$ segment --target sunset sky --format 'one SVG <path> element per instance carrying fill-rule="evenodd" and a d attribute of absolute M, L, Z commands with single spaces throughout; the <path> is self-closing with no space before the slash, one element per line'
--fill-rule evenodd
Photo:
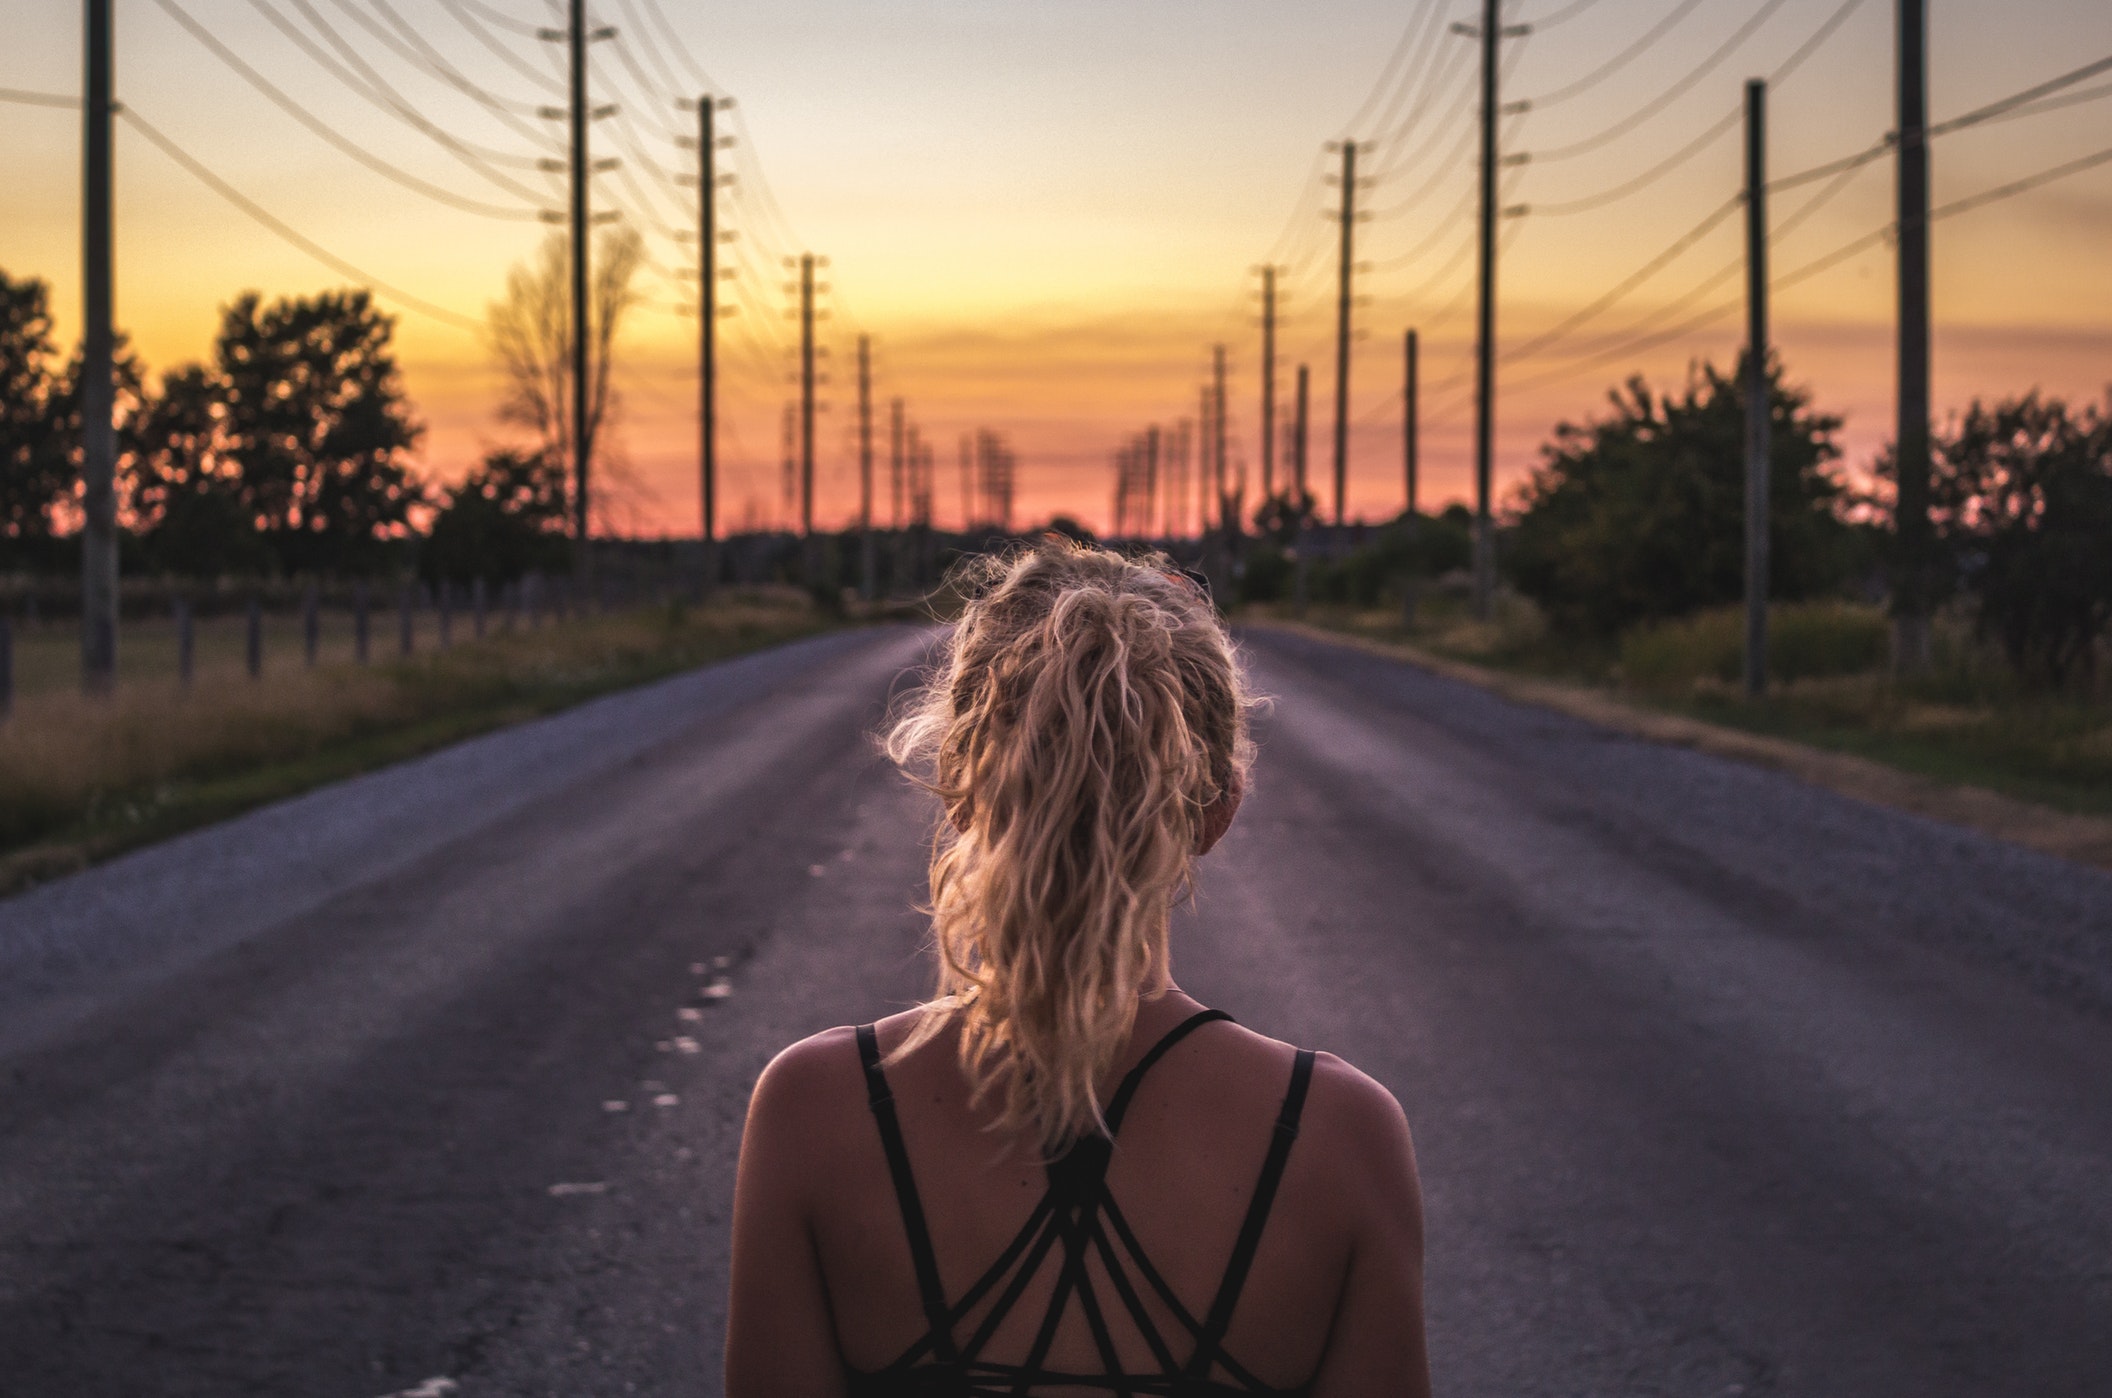
<path fill-rule="evenodd" d="M 594 137 L 625 169 L 596 177 L 597 206 L 626 210 L 669 275 L 696 261 L 665 233 L 694 227 L 694 194 L 649 167 L 694 168 L 672 140 L 704 82 L 737 100 L 722 220 L 737 231 L 740 314 L 725 321 L 723 523 L 779 521 L 779 415 L 789 389 L 781 257 L 810 249 L 831 259 L 829 408 L 820 435 L 820 519 L 835 525 L 854 511 L 852 341 L 873 336 L 878 400 L 900 395 L 938 450 L 940 523 L 959 518 L 953 443 L 972 427 L 1007 432 L 1020 457 L 1021 520 L 1063 511 L 1103 524 L 1111 510 L 1111 452 L 1135 429 L 1192 416 L 1214 342 L 1230 347 L 1232 454 L 1259 476 L 1258 263 L 1286 264 L 1279 402 L 1298 362 L 1312 365 L 1314 469 L 1324 477 L 1332 398 L 1333 186 L 1320 182 L 1326 141 L 1374 138 L 1358 240 L 1361 337 L 1352 374 L 1351 514 L 1380 519 L 1400 510 L 1400 332 L 1422 328 L 1427 501 L 1469 493 L 1474 42 L 1445 32 L 1480 9 L 1467 0 L 971 3 L 967 0 L 782 0 L 766 6 L 596 0 L 591 16 L 620 34 L 594 50 L 596 97 L 623 107 Z M 536 0 L 117 0 L 117 95 L 126 106 L 297 233 L 394 287 L 475 322 L 545 233 L 534 209 L 562 205 L 558 177 L 509 166 L 504 189 L 333 75 L 291 36 L 386 83 L 419 119 L 525 167 L 544 155 L 560 49 L 523 31 L 560 13 Z M 1508 46 L 1504 100 L 1536 99 L 1505 126 L 1504 149 L 1536 157 L 1509 172 L 1504 203 L 1532 210 L 1505 229 L 1498 348 L 1508 354 L 1592 303 L 1737 192 L 1740 152 L 1735 126 L 1648 187 L 1591 211 L 1559 210 L 1647 172 L 1737 108 L 1744 78 L 1773 74 L 1845 8 L 1841 0 L 1516 0 L 1507 18 L 1546 27 Z M 2097 399 L 2112 381 L 2112 163 L 1938 223 L 1934 235 L 1936 404 L 2032 388 Z M 206 354 L 220 307 L 240 291 L 313 292 L 348 280 L 245 215 L 123 124 L 117 139 L 118 320 L 157 372 Z M 1521 479 L 1556 420 L 1590 413 L 1627 371 L 1675 382 L 1697 356 L 1729 364 L 1743 331 L 1740 311 L 1648 349 L 1626 343 L 1739 298 L 1740 219 L 1732 215 L 1630 296 L 1499 375 L 1499 486 Z M 624 337 L 609 527 L 630 533 L 696 532 L 696 323 L 673 312 L 690 288 L 654 270 Z M 1882 241 L 1777 295 L 1774 338 L 1794 377 L 1847 419 L 1850 462 L 1862 463 L 1890 432 L 1893 254 Z M 1931 119 L 1940 122 L 2112 53 L 2112 9 L 2098 0 L 1932 1 Z M 1892 125 L 1892 4 L 1862 0 L 1772 93 L 1770 165 L 1787 174 L 1868 148 Z M 65 338 L 78 334 L 78 115 L 0 102 L 0 269 L 52 282 Z M 507 434 L 492 414 L 498 388 L 478 333 L 384 295 L 425 437 L 422 467 L 450 479 Z M 1934 144 L 1934 204 L 1942 205 L 2104 150 L 2112 97 L 1997 120 Z M 1883 226 L 1891 217 L 1892 163 L 1879 159 L 1852 176 L 1776 196 L 1774 270 L 1787 274 Z M 80 86 L 80 5 L 13 0 L 0 89 L 72 95 Z M 180 10 L 326 126 L 392 167 L 511 217 L 456 210 L 366 168 L 299 124 L 178 23 Z M 1663 34 L 1594 84 L 1564 95 L 1659 27 Z"/>

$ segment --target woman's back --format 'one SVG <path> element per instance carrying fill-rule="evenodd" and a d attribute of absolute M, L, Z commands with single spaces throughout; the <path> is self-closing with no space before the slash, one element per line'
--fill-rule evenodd
<path fill-rule="evenodd" d="M 1041 1166 L 1038 1142 L 992 1135 L 989 1111 L 972 1109 L 952 1034 L 941 1034 L 882 1067 L 878 1094 L 851 1029 L 828 1031 L 786 1051 L 759 1085 L 743 1159 L 741 1213 L 788 1208 L 804 1218 L 818 1281 L 804 1303 L 828 1319 L 836 1374 L 833 1387 L 775 1387 L 781 1343 L 758 1335 L 748 1353 L 729 1352 L 729 1392 L 1010 1393 L 1023 1370 L 1041 1378 L 1028 1392 L 1222 1393 L 1240 1392 L 1391 1393 L 1422 1392 L 1421 1333 L 1401 1318 L 1420 1315 L 1418 1215 L 1405 1121 L 1387 1092 L 1331 1055 L 1310 1056 L 1309 1080 L 1289 1103 L 1298 1052 L 1226 1021 L 1195 1023 L 1140 1075 L 1122 1112 L 1099 1192 L 1092 1144 L 1052 1171 Z M 1201 1008 L 1175 991 L 1144 1005 L 1105 1098 L 1115 1112 L 1118 1082 Z M 949 1325 L 933 1325 L 910 1241 L 920 1211 Z M 886 1095 L 914 1190 L 906 1220 L 874 1098 Z M 1191 1364 L 1218 1301 L 1230 1301 L 1220 1352 L 1205 1366 Z M 880 1022 L 875 1037 L 882 1056 L 907 1039 L 915 1014 Z M 1280 1181 L 1261 1210 L 1253 1207 L 1279 1133 Z M 1247 1249 L 1238 1246 L 1249 1221 L 1260 1225 Z M 1295 1137 L 1278 1131 L 1291 1105 Z M 1113 1373 L 1127 1381 L 1077 1384 Z M 1244 1250 L 1249 1264 L 1226 1286 Z M 759 1364 L 750 1388 L 744 1364 Z"/>
<path fill-rule="evenodd" d="M 1056 539 L 973 563 L 954 578 L 965 601 L 937 665 L 889 726 L 887 750 L 937 801 L 929 884 L 936 995 L 918 1010 L 860 1030 L 834 1030 L 794 1045 L 762 1075 L 752 1102 L 737 1184 L 727 1366 L 729 1396 L 1029 1393 L 1411 1395 L 1427 1393 L 1420 1295 L 1420 1210 L 1407 1124 L 1390 1094 L 1338 1060 L 1295 1050 L 1206 1014 L 1172 982 L 1171 911 L 1238 812 L 1253 752 L 1246 721 L 1255 703 L 1204 586 L 1160 556 L 1134 558 Z"/>

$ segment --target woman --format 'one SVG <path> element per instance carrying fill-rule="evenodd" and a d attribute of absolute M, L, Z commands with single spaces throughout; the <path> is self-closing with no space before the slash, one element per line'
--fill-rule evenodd
<path fill-rule="evenodd" d="M 737 1182 L 726 1390 L 730 1397 L 1006 1393 L 1415 1395 L 1429 1392 L 1422 1323 L 1420 1201 L 1407 1123 L 1389 1092 L 1342 1061 L 1281 1044 L 1202 1008 L 1173 982 L 1168 914 L 1236 814 L 1245 785 L 1249 699 L 1229 640 L 1201 589 L 1166 564 L 1055 541 L 982 565 L 936 675 L 889 732 L 887 747 L 942 803 L 930 874 L 939 989 L 931 1003 L 859 1029 L 833 1029 L 786 1049 L 761 1076 L 751 1103 Z"/>

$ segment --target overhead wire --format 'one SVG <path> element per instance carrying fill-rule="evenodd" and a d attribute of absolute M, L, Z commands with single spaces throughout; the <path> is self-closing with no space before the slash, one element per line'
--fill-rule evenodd
<path fill-rule="evenodd" d="M 250 85 L 330 145 L 384 177 L 440 203 L 486 217 L 505 220 L 540 221 L 538 208 L 514 208 L 466 198 L 424 179 L 374 155 L 307 110 L 232 51 L 172 0 L 156 0 L 157 5 Z"/>
<path fill-rule="evenodd" d="M 463 0 L 440 0 L 441 4 L 464 30 L 509 67 L 545 90 L 562 94 L 569 88 L 558 75 L 553 64 L 540 67 L 521 56 L 515 49 L 498 38 Z M 549 51 L 543 26 L 520 24 L 512 32 L 524 33 L 537 44 L 539 51 Z"/>
<path fill-rule="evenodd" d="M 1631 131 L 1663 110 L 1711 72 L 1779 9 L 1786 0 L 1764 0 L 1738 30 L 1699 64 L 1656 96 L 1620 120 L 1590 136 L 1566 145 L 1534 152 L 1532 157 L 1535 163 L 1559 162 L 1599 149 Z"/>
<path fill-rule="evenodd" d="M 404 290 L 368 272 L 318 244 L 258 205 L 128 106 L 118 106 L 116 115 L 187 171 L 255 221 L 316 260 L 406 308 L 459 329 L 479 334 L 483 328 L 482 322 Z"/>
<path fill-rule="evenodd" d="M 1594 194 L 1562 201 L 1532 204 L 1534 216 L 1561 216 L 1586 212 L 1611 205 L 1657 182 L 1737 127 L 1744 116 L 1741 104 L 1733 106 L 1724 116 L 1670 156 L 1627 181 Z M 1864 0 L 1844 0 L 1805 42 L 1769 74 L 1770 87 L 1780 84 L 1797 71 L 1861 5 Z"/>
<path fill-rule="evenodd" d="M 1535 109 L 1555 106 L 1587 91 L 1651 48 L 1697 7 L 1701 0 L 1680 0 L 1668 14 L 1627 48 L 1619 52 L 1599 67 L 1562 87 L 1529 99 Z"/>
<path fill-rule="evenodd" d="M 342 57 L 336 59 L 319 47 L 315 39 L 265 0 L 250 0 L 251 6 L 317 64 L 360 98 L 436 142 L 467 166 L 515 196 L 540 200 L 548 196 L 521 185 L 490 168 L 499 163 L 530 169 L 540 169 L 537 158 L 466 142 L 425 117 L 403 93 L 385 80 L 341 35 L 301 0 L 293 0 L 293 5 Z"/>

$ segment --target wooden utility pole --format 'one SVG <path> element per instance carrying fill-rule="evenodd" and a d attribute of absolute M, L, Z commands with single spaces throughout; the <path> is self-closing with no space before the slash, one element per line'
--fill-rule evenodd
<path fill-rule="evenodd" d="M 1260 429 L 1263 499 L 1272 499 L 1275 494 L 1275 475 L 1274 471 L 1275 391 L 1276 267 L 1272 264 L 1260 267 L 1263 285 L 1261 425 Z"/>
<path fill-rule="evenodd" d="M 108 694 L 115 685 L 118 611 L 118 547 L 115 523 L 115 482 L 112 181 L 113 27 L 111 0 L 88 0 L 86 8 L 83 157 L 83 334 L 81 384 L 83 501 L 81 661 L 83 689 L 90 694 Z"/>
<path fill-rule="evenodd" d="M 1302 510 L 1309 495 L 1308 469 L 1309 455 L 1309 367 L 1301 363 L 1297 368 L 1294 427 L 1292 447 L 1295 491 Z"/>
<path fill-rule="evenodd" d="M 1412 328 L 1404 333 L 1404 466 L 1406 511 L 1412 525 L 1417 513 L 1419 477 L 1418 332 Z"/>
<path fill-rule="evenodd" d="M 962 512 L 961 528 L 964 534 L 971 531 L 975 523 L 974 468 L 974 438 L 972 433 L 964 432 L 959 437 L 958 454 Z"/>
<path fill-rule="evenodd" d="M 571 386 L 574 458 L 575 572 L 583 587 L 591 578 L 589 531 L 591 433 L 588 418 L 589 390 L 588 358 L 591 333 L 589 318 L 590 213 L 589 202 L 590 167 L 588 137 L 591 114 L 588 98 L 588 75 L 585 0 L 569 0 L 568 38 L 571 154 L 570 173 L 570 274 Z"/>
<path fill-rule="evenodd" d="M 1895 665 L 1908 674 L 1924 673 L 1929 663 L 1930 290 L 1929 195 L 1926 88 L 1927 37 L 1925 0 L 1897 0 L 1898 40 L 1897 97 L 1898 363 L 1896 445 L 1897 474 L 1893 613 Z"/>
<path fill-rule="evenodd" d="M 800 258 L 800 386 L 800 532 L 811 539 L 813 522 L 815 400 L 814 285 L 815 256 L 809 252 Z"/>
<path fill-rule="evenodd" d="M 1144 469 L 1145 501 L 1142 513 L 1142 534 L 1148 537 L 1152 534 L 1158 521 L 1160 494 L 1161 429 L 1154 424 L 1147 431 L 1144 446 Z"/>
<path fill-rule="evenodd" d="M 891 400 L 890 411 L 891 528 L 902 529 L 904 522 L 905 462 L 906 440 L 906 408 L 903 398 L 896 397 Z"/>
<path fill-rule="evenodd" d="M 1215 418 L 1210 384 L 1206 382 L 1200 390 L 1199 412 L 1196 425 L 1197 501 L 1199 516 L 1199 536 L 1207 536 L 1214 527 L 1216 470 L 1211 453 L 1211 426 Z"/>
<path fill-rule="evenodd" d="M 872 530 L 872 518 L 874 489 L 869 336 L 861 334 L 858 340 L 857 426 L 860 481 L 859 514 L 862 595 L 870 600 L 877 592 L 877 562 Z"/>
<path fill-rule="evenodd" d="M 1492 616 L 1495 569 L 1491 495 L 1494 393 L 1495 279 L 1495 230 L 1497 217 L 1498 49 L 1501 38 L 1500 0 L 1484 0 L 1481 30 L 1481 131 L 1478 246 L 1479 290 L 1477 316 L 1475 463 L 1476 507 L 1473 547 L 1474 614 L 1484 622 Z"/>
<path fill-rule="evenodd" d="M 699 185 L 700 454 L 701 524 L 707 589 L 716 579 L 716 371 L 717 279 L 716 175 L 714 119 L 715 99 L 706 95 L 698 99 Z"/>
<path fill-rule="evenodd" d="M 1335 410 L 1333 446 L 1334 493 L 1333 512 L 1335 526 L 1341 526 L 1346 519 L 1349 389 L 1354 262 L 1354 242 L 1357 142 L 1341 142 L 1342 160 L 1336 344 Z"/>
<path fill-rule="evenodd" d="M 1226 446 L 1227 368 L 1226 347 L 1220 344 L 1213 347 L 1212 434 L 1212 453 L 1215 476 L 1215 486 L 1222 528 L 1228 541 L 1241 530 L 1238 509 L 1229 487 Z"/>
<path fill-rule="evenodd" d="M 1766 81 L 1747 82 L 1745 111 L 1746 241 L 1748 324 L 1745 372 L 1745 620 L 1744 689 L 1748 698 L 1758 698 L 1766 689 L 1770 534 L 1770 422 L 1768 294 L 1768 229 L 1765 163 L 1766 125 Z"/>

